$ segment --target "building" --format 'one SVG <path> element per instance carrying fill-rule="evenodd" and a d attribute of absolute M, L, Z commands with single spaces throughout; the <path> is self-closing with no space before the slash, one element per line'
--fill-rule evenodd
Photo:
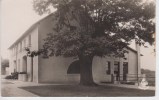
<path fill-rule="evenodd" d="M 40 55 L 33 58 L 33 69 L 31 66 L 31 58 L 26 56 L 26 52 L 23 48 L 28 47 L 32 50 L 38 50 L 42 47 L 44 43 L 43 39 L 47 38 L 47 33 L 52 32 L 52 27 L 53 23 L 52 19 L 53 13 L 34 24 L 17 40 L 9 47 L 10 53 L 11 51 L 10 62 L 10 73 L 15 72 L 21 72 L 21 73 L 25 72 L 27 77 L 27 81 L 31 81 L 33 78 L 33 82 L 42 83 L 78 83 L 80 78 L 80 74 L 78 66 L 78 59 L 71 58 L 57 57 L 51 57 L 47 59 L 45 59 Z M 121 81 L 132 81 L 137 79 L 137 73 L 140 74 L 140 71 L 138 70 L 137 63 L 137 51 L 136 51 L 129 47 L 126 48 L 129 52 L 126 56 L 127 59 L 111 57 L 104 57 L 102 58 L 97 56 L 93 58 L 92 70 L 93 72 L 93 78 L 96 83 L 104 82 Z M 19 80 L 24 80 L 21 78 L 22 74 L 19 74 Z M 33 71 L 33 76 L 32 74 Z"/>

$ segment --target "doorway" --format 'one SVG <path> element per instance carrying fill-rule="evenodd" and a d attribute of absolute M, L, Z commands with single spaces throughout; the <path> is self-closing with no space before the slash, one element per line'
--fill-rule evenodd
<path fill-rule="evenodd" d="M 115 79 L 116 81 L 120 81 L 120 62 L 115 61 L 114 64 L 114 71 Z"/>
<path fill-rule="evenodd" d="M 128 62 L 123 62 L 123 81 L 126 81 L 127 80 L 128 68 Z"/>
<path fill-rule="evenodd" d="M 14 63 L 14 72 L 17 72 L 17 64 L 15 59 L 13 63 Z"/>
<path fill-rule="evenodd" d="M 23 58 L 23 70 L 22 68 L 23 72 L 27 72 L 27 57 L 25 55 Z"/>

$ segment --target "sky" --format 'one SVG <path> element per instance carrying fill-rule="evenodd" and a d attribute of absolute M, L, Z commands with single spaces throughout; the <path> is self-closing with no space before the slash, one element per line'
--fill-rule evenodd
<path fill-rule="evenodd" d="M 42 16 L 39 15 L 33 10 L 32 3 L 33 0 L 0 0 L 1 4 L 0 6 L 1 8 L 0 24 L 1 24 L 0 36 L 1 44 L 1 57 L 4 58 L 9 58 L 9 54 L 8 47 L 22 35 L 29 27 L 37 21 L 46 16 L 46 14 Z M 155 57 L 153 51 L 154 47 L 149 46 L 149 48 L 145 48 L 141 47 L 141 52 L 144 56 L 141 57 L 141 67 L 146 69 L 155 70 Z M 135 47 L 134 43 L 130 46 L 135 49 Z"/>

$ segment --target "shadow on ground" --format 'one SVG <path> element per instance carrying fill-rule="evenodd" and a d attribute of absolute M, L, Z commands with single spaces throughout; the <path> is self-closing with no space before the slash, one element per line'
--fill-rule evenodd
<path fill-rule="evenodd" d="M 48 85 L 46 86 L 36 86 L 22 87 L 18 87 L 20 88 L 35 94 L 40 96 L 43 97 L 87 97 L 85 96 L 94 97 L 128 97 L 132 96 L 132 97 L 136 96 L 143 97 L 153 96 L 155 95 L 155 91 L 151 90 L 144 90 L 134 89 L 126 88 L 111 86 L 103 86 L 89 87 L 77 85 Z"/>

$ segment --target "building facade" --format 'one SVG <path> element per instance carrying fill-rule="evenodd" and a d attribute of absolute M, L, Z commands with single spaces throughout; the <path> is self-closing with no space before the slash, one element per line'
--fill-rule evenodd
<path fill-rule="evenodd" d="M 52 27 L 54 24 L 52 20 L 53 15 L 49 15 L 31 26 L 20 38 L 9 47 L 10 53 L 11 51 L 10 62 L 10 73 L 17 72 L 25 72 L 27 76 L 27 80 L 25 81 L 31 81 L 33 78 L 33 82 L 42 83 L 79 83 L 80 78 L 79 65 L 78 59 L 71 58 L 65 58 L 61 56 L 59 57 L 51 57 L 47 59 L 44 59 L 41 55 L 33 57 L 33 68 L 31 67 L 31 63 L 32 61 L 30 57 L 26 56 L 26 52 L 24 49 L 25 47 L 29 47 L 31 51 L 34 50 L 38 50 L 43 47 L 44 41 L 44 40 L 47 36 L 47 33 L 53 32 Z M 138 63 L 137 58 L 137 52 L 131 48 L 128 47 L 127 50 L 130 52 L 124 56 L 128 59 L 109 57 L 100 57 L 96 56 L 93 58 L 93 62 L 92 67 L 93 78 L 96 83 L 104 82 L 121 81 L 132 81 L 137 79 L 137 73 L 140 74 L 139 69 L 137 63 Z M 19 77 L 20 79 L 20 75 L 19 73 Z"/>

